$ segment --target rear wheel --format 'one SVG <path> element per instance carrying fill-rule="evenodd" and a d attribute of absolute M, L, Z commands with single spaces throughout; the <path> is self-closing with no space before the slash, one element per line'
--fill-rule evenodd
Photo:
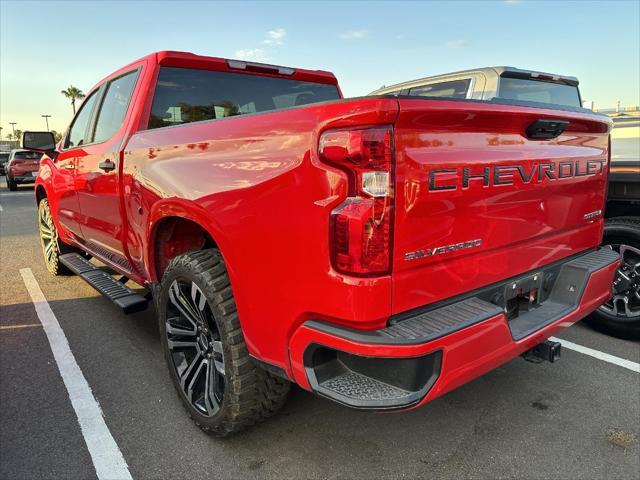
<path fill-rule="evenodd" d="M 60 261 L 59 257 L 64 254 L 74 251 L 73 247 L 65 244 L 60 240 L 58 234 L 51 212 L 48 200 L 45 198 L 40 201 L 38 208 L 38 223 L 40 240 L 44 258 L 47 269 L 52 275 L 67 275 L 71 273 Z"/>
<path fill-rule="evenodd" d="M 614 280 L 612 298 L 591 315 L 586 321 L 595 328 L 608 334 L 627 339 L 640 339 L 640 219 L 635 217 L 614 217 L 606 221 L 603 244 L 621 253 L 622 261 Z"/>
<path fill-rule="evenodd" d="M 289 382 L 253 365 L 246 347 L 225 265 L 220 252 L 214 249 L 184 254 L 175 258 L 166 269 L 156 299 L 159 316 L 159 327 L 165 356 L 173 383 L 187 411 L 198 426 L 206 432 L 219 437 L 234 433 L 273 414 L 283 405 L 290 387 Z"/>
<path fill-rule="evenodd" d="M 11 191 L 16 191 L 18 186 L 16 182 L 11 179 L 7 176 L 6 179 L 7 188 Z"/>

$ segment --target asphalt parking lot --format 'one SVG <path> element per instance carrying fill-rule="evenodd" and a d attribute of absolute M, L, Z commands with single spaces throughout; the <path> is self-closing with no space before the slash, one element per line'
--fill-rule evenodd
<path fill-rule="evenodd" d="M 51 277 L 45 270 L 38 241 L 32 188 L 23 187 L 17 192 L 8 192 L 0 178 L 0 479 L 69 478 L 97 478 L 96 471 L 68 393 L 20 269 L 30 269 L 67 338 L 71 352 L 101 408 L 105 422 L 133 478 L 483 478 L 640 478 L 640 374 L 624 366 L 565 348 L 558 364 L 531 364 L 519 358 L 420 409 L 405 414 L 372 414 L 350 410 L 295 388 L 284 410 L 267 422 L 226 440 L 209 437 L 200 431 L 186 415 L 168 377 L 161 350 L 153 309 L 126 317 L 78 277 Z M 640 363 L 640 343 L 613 339 L 579 324 L 560 334 L 562 339 L 631 362 Z"/>

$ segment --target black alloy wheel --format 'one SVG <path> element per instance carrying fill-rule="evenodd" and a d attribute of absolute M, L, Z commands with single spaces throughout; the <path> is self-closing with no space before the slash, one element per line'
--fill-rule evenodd
<path fill-rule="evenodd" d="M 171 379 L 186 410 L 195 423 L 206 433 L 222 437 L 239 431 L 276 413 L 284 403 L 290 388 L 290 382 L 258 367 L 248 352 L 224 259 L 218 250 L 213 248 L 179 255 L 170 262 L 154 295 L 158 315 L 159 327 L 165 358 L 169 368 Z"/>
<path fill-rule="evenodd" d="M 619 252 L 621 256 L 621 263 L 617 271 L 613 284 L 613 295 L 611 299 L 600 307 L 600 311 L 612 316 L 630 319 L 640 318 L 640 249 L 627 245 L 608 245 L 613 249 Z"/>
<path fill-rule="evenodd" d="M 640 217 L 614 217 L 606 219 L 604 232 L 603 245 L 621 253 L 621 263 L 615 275 L 612 287 L 612 297 L 586 319 L 586 322 L 594 328 L 608 334 L 625 339 L 640 339 Z"/>
<path fill-rule="evenodd" d="M 206 298 L 196 283 L 184 278 L 176 278 L 169 288 L 169 300 L 166 310 L 166 336 L 173 367 L 179 380 L 182 393 L 193 408 L 206 417 L 211 417 L 218 412 L 223 401 L 225 386 L 225 364 L 221 338 L 216 322 Z"/>

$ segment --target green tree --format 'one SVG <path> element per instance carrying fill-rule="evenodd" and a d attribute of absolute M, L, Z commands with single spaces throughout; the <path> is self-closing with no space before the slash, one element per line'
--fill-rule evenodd
<path fill-rule="evenodd" d="M 65 90 L 60 91 L 66 98 L 70 99 L 72 105 L 73 111 L 74 116 L 76 112 L 75 102 L 82 99 L 86 96 L 81 90 L 71 85 Z"/>
<path fill-rule="evenodd" d="M 55 141 L 56 143 L 60 141 L 62 138 L 62 133 L 60 133 L 54 130 L 51 130 L 51 132 L 54 136 Z"/>
<path fill-rule="evenodd" d="M 14 139 L 18 141 L 21 141 L 22 139 L 22 134 L 23 134 L 22 130 L 18 129 L 16 129 L 14 135 Z"/>

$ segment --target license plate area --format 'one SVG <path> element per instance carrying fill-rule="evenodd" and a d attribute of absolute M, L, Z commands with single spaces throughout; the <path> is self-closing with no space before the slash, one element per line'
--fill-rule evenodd
<path fill-rule="evenodd" d="M 38 171 L 33 171 L 32 173 L 31 171 L 31 176 L 33 177 L 37 177 L 38 173 Z"/>
<path fill-rule="evenodd" d="M 541 272 L 537 272 L 510 282 L 504 288 L 504 304 L 505 314 L 508 320 L 515 319 L 520 315 L 531 311 L 539 307 L 544 300 L 543 296 L 544 292 L 543 288 L 544 274 Z"/>

